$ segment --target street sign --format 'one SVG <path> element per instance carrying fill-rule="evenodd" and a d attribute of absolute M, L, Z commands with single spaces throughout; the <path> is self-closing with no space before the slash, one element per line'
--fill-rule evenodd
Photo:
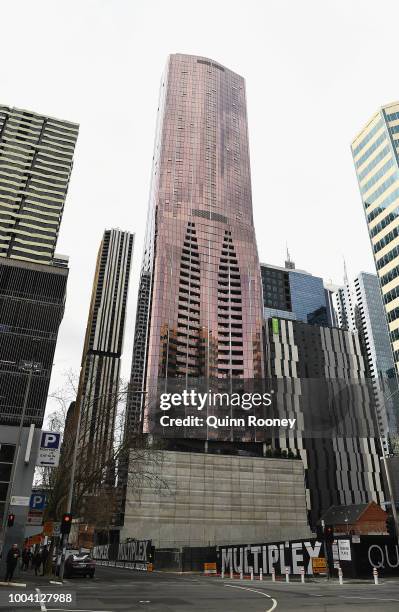
<path fill-rule="evenodd" d="M 43 517 L 43 513 L 40 511 L 30 511 L 28 514 L 26 521 L 26 524 L 32 526 L 40 526 L 42 525 Z"/>
<path fill-rule="evenodd" d="M 351 549 L 350 542 L 349 538 L 344 540 L 338 540 L 339 558 L 340 560 L 345 561 L 351 561 Z"/>
<path fill-rule="evenodd" d="M 360 541 L 360 535 L 352 535 L 352 542 L 353 544 L 357 543 L 356 544 L 360 543 L 361 539 Z"/>
<path fill-rule="evenodd" d="M 11 496 L 10 506 L 29 506 L 30 497 L 20 496 Z"/>
<path fill-rule="evenodd" d="M 53 525 L 53 534 L 56 538 L 57 537 L 60 535 L 60 529 L 61 523 L 59 522 L 54 522 Z"/>
<path fill-rule="evenodd" d="M 45 506 L 46 496 L 45 494 L 41 493 L 32 493 L 29 505 L 30 509 L 35 510 L 43 510 Z"/>
<path fill-rule="evenodd" d="M 313 557 L 312 560 L 312 568 L 313 574 L 320 573 L 327 573 L 327 562 L 325 558 L 321 557 Z"/>
<path fill-rule="evenodd" d="M 38 466 L 57 467 L 59 463 L 61 436 L 59 432 L 42 431 L 36 465 Z"/>

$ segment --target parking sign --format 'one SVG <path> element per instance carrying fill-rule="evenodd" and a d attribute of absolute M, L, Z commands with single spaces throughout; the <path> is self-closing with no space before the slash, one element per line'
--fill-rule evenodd
<path fill-rule="evenodd" d="M 59 462 L 61 435 L 59 432 L 42 431 L 36 465 L 38 466 L 57 467 Z"/>
<path fill-rule="evenodd" d="M 29 506 L 31 510 L 37 510 L 41 511 L 45 508 L 46 495 L 42 493 L 32 493 Z"/>

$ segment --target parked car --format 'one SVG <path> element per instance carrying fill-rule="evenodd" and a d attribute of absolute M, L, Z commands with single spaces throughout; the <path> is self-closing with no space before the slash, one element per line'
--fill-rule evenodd
<path fill-rule="evenodd" d="M 95 563 L 88 553 L 79 553 L 75 554 L 71 554 L 66 558 L 64 572 L 64 577 L 69 578 L 75 575 L 86 576 L 93 578 L 95 573 Z"/>

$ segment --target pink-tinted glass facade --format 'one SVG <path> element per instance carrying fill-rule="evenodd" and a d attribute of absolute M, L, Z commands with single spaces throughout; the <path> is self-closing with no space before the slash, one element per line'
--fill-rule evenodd
<path fill-rule="evenodd" d="M 174 377 L 235 378 L 250 379 L 263 377 L 262 344 L 262 301 L 260 271 L 253 221 L 245 85 L 242 77 L 211 60 L 201 57 L 177 54 L 170 57 L 162 80 L 146 241 L 138 303 L 131 383 L 134 389 L 145 389 L 150 393 L 159 380 Z"/>

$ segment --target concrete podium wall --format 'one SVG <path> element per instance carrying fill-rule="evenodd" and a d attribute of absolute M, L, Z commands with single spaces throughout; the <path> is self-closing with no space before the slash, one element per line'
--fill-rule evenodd
<path fill-rule="evenodd" d="M 121 533 L 121 541 L 127 538 L 150 539 L 155 547 L 210 546 L 236 542 L 273 541 L 277 539 L 306 538 L 311 535 L 307 520 L 303 464 L 298 460 L 234 456 L 168 451 L 157 451 L 157 461 L 147 465 L 148 471 L 154 471 L 159 481 L 167 486 L 160 489 L 154 486 L 154 479 L 140 478 L 140 468 L 132 461 L 129 467 L 132 484 L 128 485 L 125 512 L 125 521 Z"/>

